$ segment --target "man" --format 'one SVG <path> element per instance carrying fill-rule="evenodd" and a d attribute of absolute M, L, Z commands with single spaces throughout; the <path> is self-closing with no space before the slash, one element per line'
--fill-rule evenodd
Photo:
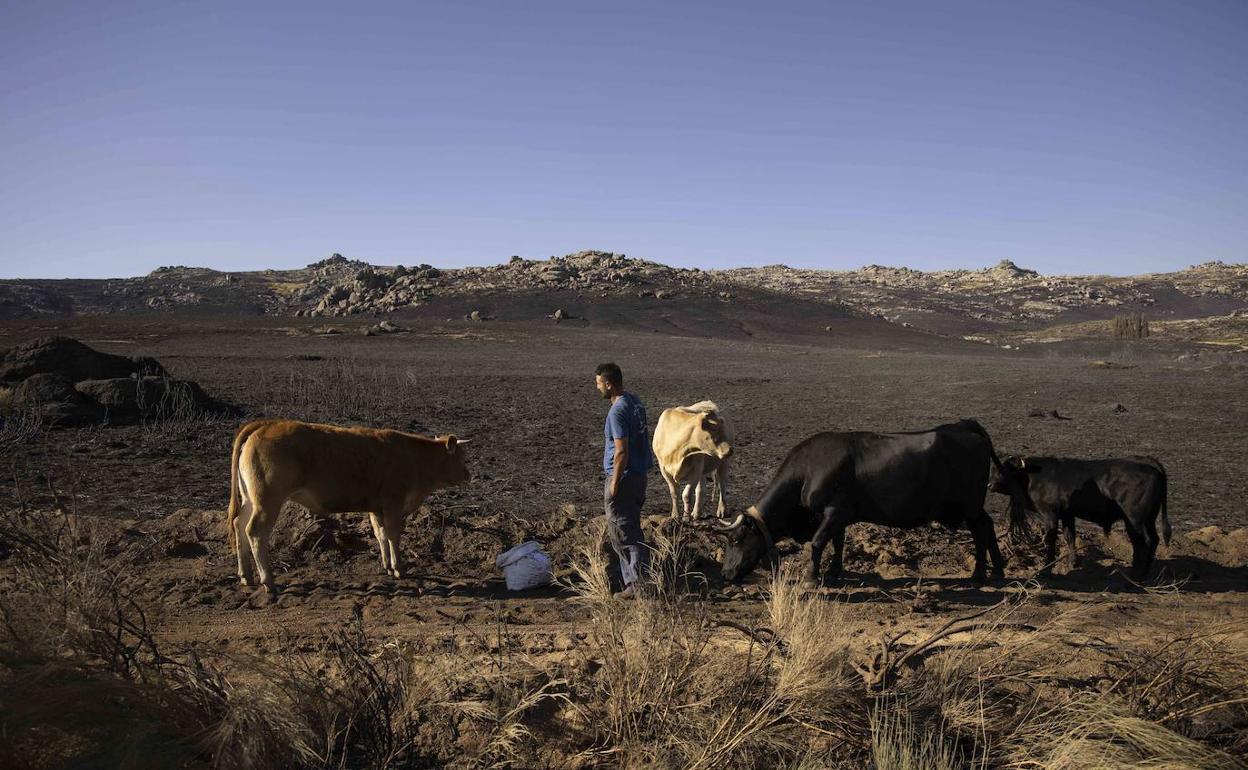
<path fill-rule="evenodd" d="M 603 465 L 606 476 L 604 500 L 608 537 L 618 557 L 624 589 L 616 595 L 622 598 L 634 598 L 641 592 L 648 555 L 640 520 L 646 489 L 646 476 L 651 464 L 651 450 L 645 408 L 637 397 L 623 389 L 623 376 L 620 367 L 612 362 L 598 365 L 595 375 L 596 387 L 603 398 L 611 402 L 604 429 L 604 454 Z"/>

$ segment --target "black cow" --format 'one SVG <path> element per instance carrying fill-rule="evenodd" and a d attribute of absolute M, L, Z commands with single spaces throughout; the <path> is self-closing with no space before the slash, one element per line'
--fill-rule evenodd
<path fill-rule="evenodd" d="M 1132 579 L 1139 581 L 1146 579 L 1158 542 L 1156 519 L 1160 511 L 1163 526 L 1162 535 L 1166 544 L 1170 542 L 1172 531 L 1167 512 L 1167 474 L 1161 463 L 1152 457 L 1134 456 L 1118 459 L 1090 460 L 1031 456 L 1025 457 L 1008 457 L 994 475 L 989 489 L 1010 496 L 1012 518 L 1023 516 L 1028 512 L 1038 512 L 1042 518 L 1045 535 L 1047 573 L 1055 559 L 1059 522 L 1066 527 L 1068 567 L 1073 570 L 1076 562 L 1075 518 L 1099 524 L 1107 535 L 1116 521 L 1122 520 L 1133 547 Z"/>
<path fill-rule="evenodd" d="M 829 432 L 812 435 L 791 450 L 756 505 L 729 524 L 716 526 L 728 537 L 723 566 L 724 578 L 736 582 L 749 574 L 764 556 L 773 556 L 775 538 L 786 536 L 812 543 L 808 582 L 816 583 L 823 550 L 830 539 L 835 549 L 828 577 L 837 580 L 842 569 L 845 528 L 855 521 L 910 529 L 934 520 L 952 528 L 966 524 L 974 538 L 976 555 L 973 579 L 982 583 L 986 578 L 985 553 L 991 554 L 994 576 L 1003 577 L 1003 560 L 999 550 L 992 520 L 984 509 L 990 461 L 1000 465 L 987 432 L 974 420 L 964 420 L 925 431 L 909 433 Z"/>

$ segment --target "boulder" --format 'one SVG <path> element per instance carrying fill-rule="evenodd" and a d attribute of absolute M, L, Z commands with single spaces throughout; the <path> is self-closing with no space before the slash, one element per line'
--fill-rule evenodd
<path fill-rule="evenodd" d="M 67 426 L 87 424 L 99 421 L 103 416 L 103 410 L 95 401 L 76 390 L 73 382 L 66 375 L 55 373 L 40 373 L 28 377 L 13 389 L 11 404 L 14 409 L 27 410 L 38 413 L 46 424 Z"/>
<path fill-rule="evenodd" d="M 131 358 L 97 351 L 74 339 L 65 337 L 45 337 L 11 347 L 0 355 L 0 382 L 14 382 L 24 380 L 35 374 L 55 373 L 63 375 L 73 381 L 127 377 L 134 375 L 166 376 L 166 372 L 158 362 L 150 358 Z"/>
<path fill-rule="evenodd" d="M 30 406 L 65 401 L 81 394 L 75 390 L 73 380 L 64 374 L 56 373 L 39 373 L 26 378 L 13 389 L 12 401 L 15 406 Z"/>
<path fill-rule="evenodd" d="M 224 407 L 206 394 L 197 383 L 171 379 L 167 377 L 144 377 L 140 378 L 116 378 L 84 381 L 77 383 L 76 388 L 80 393 L 92 399 L 105 410 L 110 421 L 123 422 L 146 418 L 150 419 L 191 418 L 207 413 L 225 412 Z"/>

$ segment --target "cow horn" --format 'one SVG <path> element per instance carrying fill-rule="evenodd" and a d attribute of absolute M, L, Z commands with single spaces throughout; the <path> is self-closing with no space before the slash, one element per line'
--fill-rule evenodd
<path fill-rule="evenodd" d="M 730 523 L 724 524 L 720 521 L 715 521 L 714 524 L 715 528 L 725 531 L 736 529 L 744 523 L 745 518 L 745 514 L 743 513 L 737 516 L 737 518 Z"/>
<path fill-rule="evenodd" d="M 1026 459 L 1023 457 L 1019 457 L 1019 468 L 1025 470 L 1026 468 Z"/>

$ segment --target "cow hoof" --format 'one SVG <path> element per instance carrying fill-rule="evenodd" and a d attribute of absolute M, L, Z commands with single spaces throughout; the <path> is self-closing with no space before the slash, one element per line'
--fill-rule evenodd
<path fill-rule="evenodd" d="M 817 578 L 806 577 L 801 582 L 800 587 L 807 590 L 814 590 L 820 587 L 820 582 Z"/>
<path fill-rule="evenodd" d="M 981 586 L 985 585 L 987 582 L 987 575 L 983 573 L 976 573 L 972 575 L 972 580 L 976 585 Z"/>
<path fill-rule="evenodd" d="M 240 576 L 239 579 L 240 585 L 244 587 L 253 587 L 253 581 L 246 577 Z"/>
<path fill-rule="evenodd" d="M 390 573 L 393 578 L 398 579 L 402 579 L 402 572 L 398 570 L 395 570 Z"/>

